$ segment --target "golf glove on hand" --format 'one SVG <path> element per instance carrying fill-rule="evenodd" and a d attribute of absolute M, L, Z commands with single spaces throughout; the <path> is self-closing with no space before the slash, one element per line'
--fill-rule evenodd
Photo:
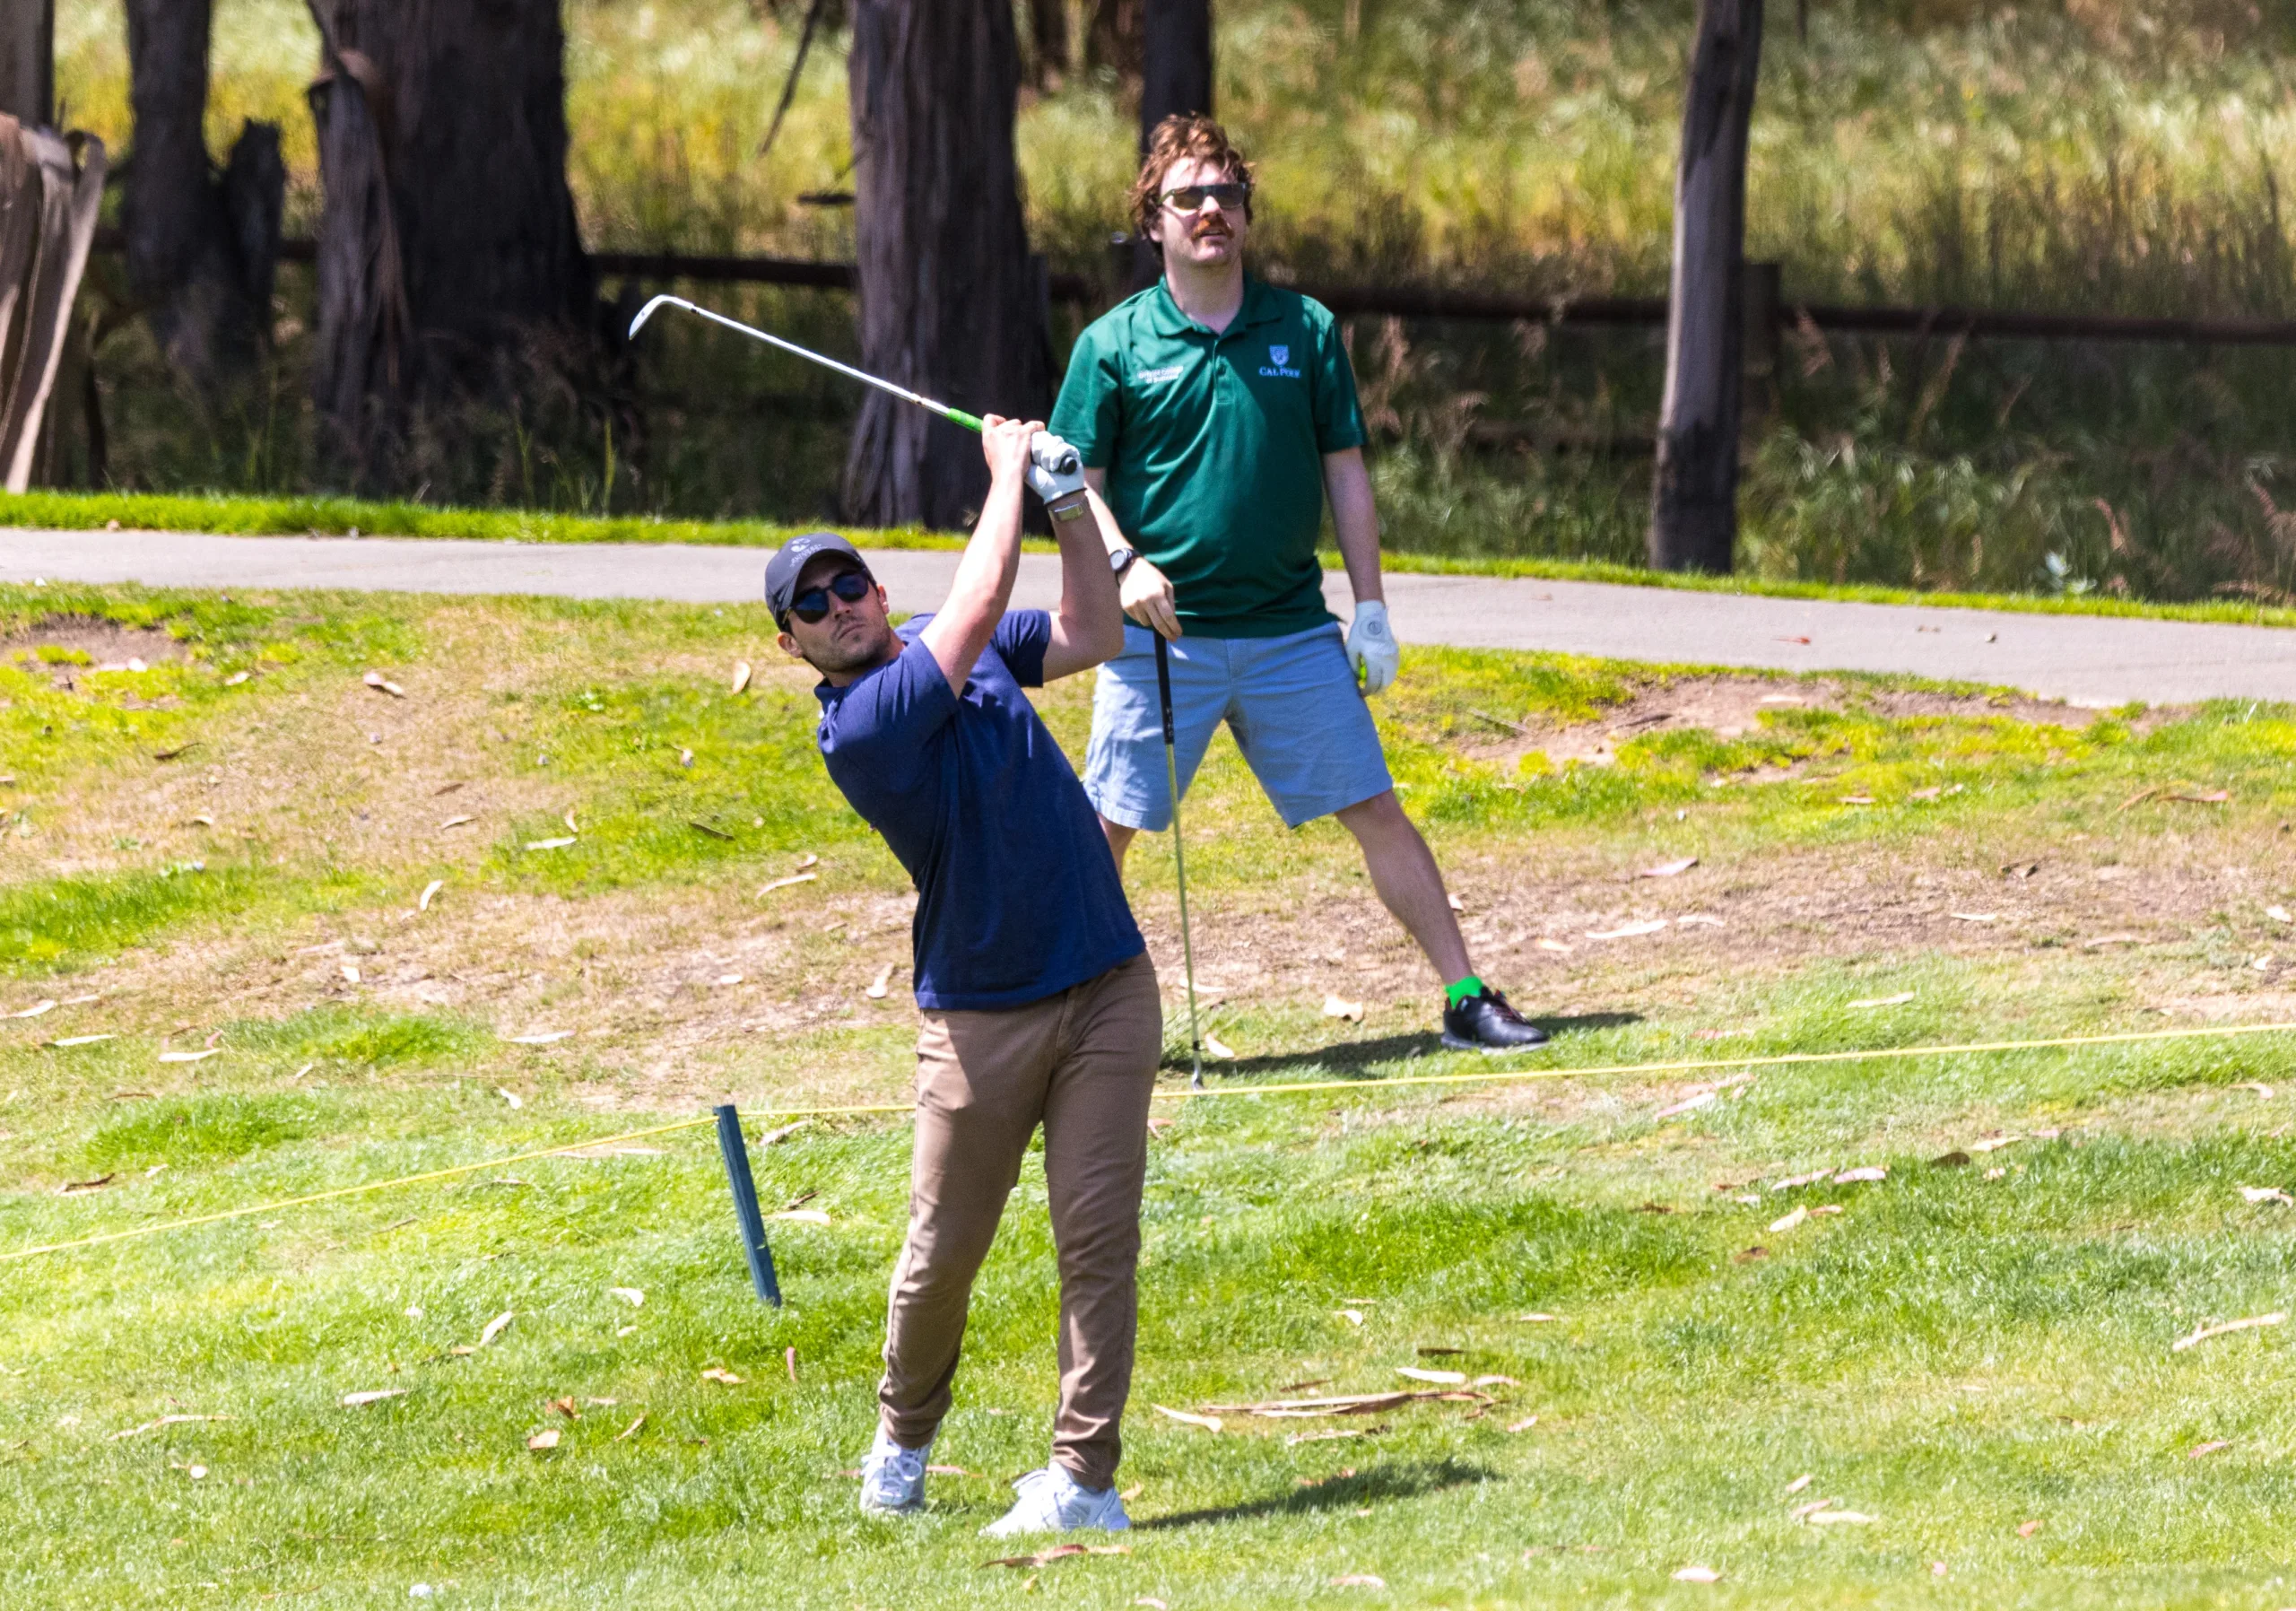
<path fill-rule="evenodd" d="M 1081 457 L 1070 444 L 1050 432 L 1038 432 L 1031 440 L 1028 481 L 1057 521 L 1072 519 L 1085 512 L 1087 506 Z"/>
<path fill-rule="evenodd" d="M 1375 694 L 1384 691 L 1394 680 L 1399 668 L 1399 648 L 1389 624 L 1386 605 L 1377 601 L 1359 601 L 1344 645 L 1351 667 L 1362 677 L 1365 693 Z"/>

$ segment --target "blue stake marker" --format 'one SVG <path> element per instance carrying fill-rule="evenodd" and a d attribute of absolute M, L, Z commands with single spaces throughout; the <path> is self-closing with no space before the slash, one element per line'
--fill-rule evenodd
<path fill-rule="evenodd" d="M 721 1152 L 731 1190 L 745 1258 L 752 1284 L 761 1301 L 778 1308 L 783 1302 L 766 1235 L 744 1140 L 735 1104 L 727 1103 L 714 1108 Z"/>

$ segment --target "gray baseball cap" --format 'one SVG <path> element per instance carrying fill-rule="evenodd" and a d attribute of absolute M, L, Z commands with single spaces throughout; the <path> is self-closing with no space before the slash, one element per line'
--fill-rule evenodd
<path fill-rule="evenodd" d="M 826 530 L 803 534 L 787 542 L 770 559 L 765 571 L 764 595 L 778 624 L 786 622 L 800 578 L 809 561 L 825 553 L 848 556 L 865 574 L 868 567 L 858 550 L 842 536 Z"/>

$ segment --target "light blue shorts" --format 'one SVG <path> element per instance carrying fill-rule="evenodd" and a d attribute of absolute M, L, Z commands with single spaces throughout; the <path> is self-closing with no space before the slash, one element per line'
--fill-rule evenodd
<path fill-rule="evenodd" d="M 1294 827 L 1380 795 L 1393 787 L 1373 720 L 1344 653 L 1342 629 L 1329 623 L 1306 631 L 1273 638 L 1217 639 L 1188 635 L 1170 646 L 1178 770 L 1183 797 L 1218 725 L 1226 721 L 1254 774 L 1289 827 Z M 1155 832 L 1169 828 L 1171 818 L 1152 631 L 1127 623 L 1124 652 L 1099 668 L 1084 786 L 1094 808 L 1110 822 Z"/>

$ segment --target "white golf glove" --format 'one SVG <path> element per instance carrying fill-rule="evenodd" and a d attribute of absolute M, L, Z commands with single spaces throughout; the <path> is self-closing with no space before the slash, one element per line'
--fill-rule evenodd
<path fill-rule="evenodd" d="M 1365 693 L 1373 695 L 1385 690 L 1394 680 L 1399 669 L 1399 647 L 1390 628 L 1386 605 L 1378 601 L 1359 601 L 1344 645 L 1351 667 L 1362 678 Z"/>
<path fill-rule="evenodd" d="M 1032 436 L 1030 446 L 1031 460 L 1027 475 L 1029 485 L 1039 495 L 1054 519 L 1065 522 L 1087 512 L 1086 487 L 1079 453 L 1061 438 L 1048 431 Z"/>

